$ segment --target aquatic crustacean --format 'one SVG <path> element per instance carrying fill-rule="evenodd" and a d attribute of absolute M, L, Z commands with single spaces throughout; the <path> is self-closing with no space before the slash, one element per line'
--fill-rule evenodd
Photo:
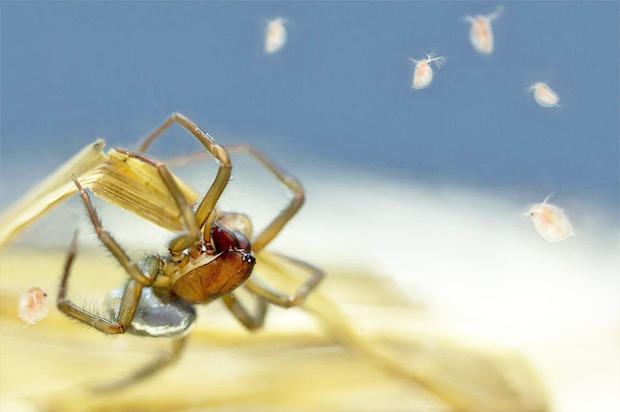
<path fill-rule="evenodd" d="M 34 286 L 30 288 L 20 296 L 18 303 L 18 316 L 28 324 L 35 324 L 47 317 L 49 309 L 48 308 L 47 293 L 42 288 Z"/>
<path fill-rule="evenodd" d="M 286 22 L 284 18 L 279 17 L 273 19 L 268 22 L 265 35 L 265 53 L 272 54 L 278 51 L 286 44 L 287 38 L 287 33 L 285 25 Z"/>
<path fill-rule="evenodd" d="M 427 87 L 430 85 L 433 78 L 433 70 L 430 63 L 434 62 L 438 68 L 439 68 L 448 61 L 445 57 L 436 57 L 432 54 L 428 54 L 426 59 L 417 60 L 412 58 L 409 59 L 416 64 L 414 70 L 412 85 L 412 89 L 422 89 Z"/>
<path fill-rule="evenodd" d="M 492 29 L 491 22 L 500 16 L 503 11 L 503 7 L 499 6 L 495 12 L 487 15 L 465 16 L 463 20 L 471 24 L 470 33 L 470 41 L 475 50 L 482 54 L 491 54 L 494 49 L 494 37 Z"/>
<path fill-rule="evenodd" d="M 550 196 L 547 196 L 542 203 L 532 206 L 528 213 L 538 234 L 545 240 L 549 242 L 559 242 L 575 235 L 571 223 L 563 210 L 555 205 L 548 203 Z"/>
<path fill-rule="evenodd" d="M 530 86 L 529 90 L 532 91 L 535 99 L 538 104 L 543 107 L 552 107 L 559 106 L 559 97 L 546 83 L 542 82 L 538 82 Z"/>

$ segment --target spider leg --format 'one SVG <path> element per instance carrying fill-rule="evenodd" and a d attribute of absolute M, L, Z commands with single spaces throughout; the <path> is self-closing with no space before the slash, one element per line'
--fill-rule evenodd
<path fill-rule="evenodd" d="M 141 154 L 125 151 L 126 150 L 116 149 L 130 157 L 136 158 L 155 167 L 180 211 L 187 233 L 173 239 L 170 243 L 169 250 L 172 254 L 179 253 L 189 247 L 193 246 L 200 238 L 201 233 L 194 214 L 191 208 L 171 173 L 163 163 L 151 159 Z"/>
<path fill-rule="evenodd" d="M 220 166 L 216 176 L 207 193 L 197 208 L 195 213 L 198 227 L 202 228 L 210 215 L 229 180 L 232 167 L 227 151 L 221 146 L 217 145 L 209 135 L 204 132 L 190 120 L 180 113 L 173 113 L 165 122 L 141 143 L 138 149 L 139 152 L 145 152 L 155 139 L 159 137 L 163 131 L 175 123 L 177 123 L 189 131 L 206 148 L 208 152 L 220 162 Z M 205 227 L 205 233 L 210 233 L 210 227 Z"/>
<path fill-rule="evenodd" d="M 223 296 L 222 299 L 230 312 L 249 330 L 256 330 L 263 326 L 268 307 L 265 297 L 257 296 L 257 310 L 256 314 L 251 314 L 235 296 L 232 292 L 230 294 Z"/>
<path fill-rule="evenodd" d="M 252 277 L 247 280 L 244 284 L 246 288 L 255 294 L 264 298 L 273 304 L 287 308 L 300 305 L 310 293 L 314 290 L 324 277 L 325 273 L 320 269 L 310 264 L 297 259 L 280 254 L 276 254 L 289 262 L 304 269 L 310 273 L 310 277 L 301 285 L 294 295 L 288 295 L 273 289 Z M 267 261 L 262 262 L 278 270 L 282 270 L 282 268 L 276 266 Z"/>
<path fill-rule="evenodd" d="M 93 390 L 98 393 L 107 392 L 118 390 L 131 386 L 152 376 L 161 370 L 175 363 L 180 357 L 186 346 L 187 340 L 187 336 L 183 336 L 172 340 L 171 350 L 143 366 L 139 369 L 135 371 L 130 375 L 124 378 L 114 382 L 93 387 Z"/>
<path fill-rule="evenodd" d="M 79 307 L 66 298 L 67 284 L 71 266 L 76 255 L 78 234 L 76 231 L 73 239 L 66 261 L 57 299 L 57 306 L 59 310 L 65 314 L 78 320 L 106 334 L 123 334 L 133 319 L 140 296 L 142 286 L 136 281 L 132 279 L 128 283 L 124 291 L 122 298 L 118 316 L 116 321 L 111 321 L 89 312 Z"/>
<path fill-rule="evenodd" d="M 256 253 L 266 246 L 282 229 L 301 207 L 305 200 L 305 192 L 298 180 L 284 171 L 260 152 L 250 145 L 246 144 L 226 146 L 224 147 L 231 153 L 245 153 L 253 157 L 263 166 L 267 169 L 293 193 L 293 197 L 287 207 L 275 218 L 270 223 L 267 227 L 252 240 L 252 248 Z"/>
<path fill-rule="evenodd" d="M 84 205 L 88 212 L 91 221 L 96 231 L 98 238 L 117 260 L 118 262 L 125 270 L 131 278 L 140 284 L 147 286 L 151 284 L 154 278 L 151 276 L 146 276 L 138 267 L 135 263 L 131 261 L 120 246 L 108 232 L 104 230 L 93 206 L 88 194 L 83 188 L 75 176 L 71 176 L 79 191 L 83 201 Z"/>
<path fill-rule="evenodd" d="M 293 197 L 288 205 L 261 233 L 256 236 L 252 242 L 252 249 L 257 252 L 266 246 L 280 231 L 297 212 L 303 204 L 305 199 L 305 193 L 303 188 L 299 182 L 292 176 L 288 174 L 256 149 L 251 146 L 246 144 L 240 145 L 229 145 L 223 147 L 230 153 L 245 153 L 253 157 L 262 165 L 272 173 L 293 193 Z M 169 166 L 183 166 L 196 161 L 204 160 L 206 156 L 203 151 L 173 158 L 166 161 Z"/>

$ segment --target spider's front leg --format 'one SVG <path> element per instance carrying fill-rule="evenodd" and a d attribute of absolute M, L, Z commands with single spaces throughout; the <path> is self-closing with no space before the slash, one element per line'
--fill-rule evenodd
<path fill-rule="evenodd" d="M 200 238 L 201 234 L 196 218 L 191 208 L 174 178 L 168 169 L 163 163 L 151 159 L 141 154 L 125 151 L 126 150 L 116 149 L 120 152 L 125 154 L 130 157 L 136 158 L 154 167 L 158 172 L 162 180 L 176 204 L 179 210 L 185 227 L 186 233 L 176 237 L 170 241 L 169 248 L 171 255 L 178 256 L 186 249 L 193 246 Z"/>
<path fill-rule="evenodd" d="M 79 191 L 92 223 L 100 240 L 117 260 L 131 278 L 124 290 L 117 319 L 113 322 L 84 310 L 66 298 L 66 294 L 68 279 L 77 248 L 77 231 L 74 237 L 67 258 L 58 296 L 57 305 L 58 309 L 67 315 L 79 320 L 107 334 L 115 334 L 124 333 L 133 319 L 143 285 L 148 286 L 153 282 L 158 267 L 151 265 L 150 272 L 147 276 L 129 258 L 120 246 L 108 232 L 104 230 L 92 204 L 89 195 L 83 188 L 75 176 L 71 176 Z"/>
<path fill-rule="evenodd" d="M 89 215 L 91 221 L 99 239 L 110 252 L 115 257 L 119 264 L 123 267 L 130 277 L 141 285 L 148 286 L 154 281 L 154 274 L 145 275 L 138 267 L 135 262 L 132 262 L 120 246 L 110 234 L 103 228 L 94 208 L 87 192 L 85 191 L 76 177 L 72 175 L 72 178 L 79 191 L 85 207 Z"/>
<path fill-rule="evenodd" d="M 125 289 L 122 297 L 119 312 L 116 321 L 111 321 L 95 314 L 89 312 L 79 307 L 66 298 L 67 284 L 70 271 L 77 249 L 78 232 L 76 232 L 73 239 L 66 261 L 57 299 L 57 306 L 59 310 L 65 314 L 78 320 L 106 334 L 121 334 L 125 332 L 132 321 L 140 298 L 142 287 L 136 280 L 130 280 Z"/>
<path fill-rule="evenodd" d="M 277 235 L 298 211 L 305 201 L 305 192 L 302 186 L 297 179 L 279 167 L 259 151 L 252 146 L 247 144 L 222 146 L 229 154 L 238 153 L 242 153 L 251 156 L 270 172 L 283 184 L 290 190 L 293 195 L 286 208 L 281 211 L 267 226 L 264 230 L 251 240 L 252 250 L 257 253 L 273 240 Z M 205 152 L 198 152 L 165 160 L 169 166 L 184 166 L 194 162 L 203 160 L 209 156 Z"/>
<path fill-rule="evenodd" d="M 230 178 L 232 167 L 228 153 L 225 148 L 215 143 L 211 137 L 185 116 L 179 113 L 173 113 L 165 122 L 142 142 L 137 150 L 144 153 L 148 148 L 167 128 L 176 123 L 188 130 L 205 148 L 210 155 L 217 159 L 220 164 L 217 174 L 206 194 L 198 206 L 195 213 L 195 218 L 199 228 L 204 228 L 204 233 L 210 233 L 212 221 L 208 218 L 211 216 L 216 204 L 227 184 Z"/>

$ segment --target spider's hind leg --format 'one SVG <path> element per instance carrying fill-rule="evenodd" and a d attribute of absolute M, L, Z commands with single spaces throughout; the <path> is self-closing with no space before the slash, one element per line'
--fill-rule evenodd
<path fill-rule="evenodd" d="M 57 308 L 66 315 L 74 318 L 106 334 L 121 334 L 125 332 L 132 321 L 138 304 L 142 287 L 138 282 L 132 279 L 128 283 L 123 293 L 119 312 L 116 321 L 111 321 L 95 314 L 91 313 L 76 305 L 66 298 L 67 285 L 71 267 L 76 254 L 77 246 L 78 233 L 76 232 L 73 239 L 72 244 L 67 257 L 57 299 Z"/>
<path fill-rule="evenodd" d="M 279 254 L 273 254 L 289 262 L 288 263 L 298 267 L 310 273 L 310 275 L 292 296 L 273 289 L 252 277 L 245 282 L 244 286 L 250 291 L 258 296 L 266 299 L 271 303 L 281 307 L 288 308 L 300 305 L 306 298 L 318 285 L 326 274 L 320 269 L 310 264 L 294 258 Z M 285 269 L 265 259 L 259 261 L 268 265 L 274 269 L 281 271 Z"/>
<path fill-rule="evenodd" d="M 226 149 L 216 144 L 211 137 L 185 116 L 179 113 L 173 113 L 163 124 L 150 135 L 139 145 L 138 152 L 144 153 L 153 142 L 169 127 L 175 123 L 177 123 L 188 131 L 202 144 L 210 155 L 216 159 L 220 164 L 217 174 L 210 187 L 195 211 L 195 218 L 199 228 L 202 228 L 207 222 L 229 180 L 231 173 L 232 166 Z M 205 227 L 205 233 L 210 233 L 210 227 Z"/>
<path fill-rule="evenodd" d="M 255 314 L 250 313 L 241 302 L 237 299 L 233 293 L 231 293 L 222 297 L 223 302 L 231 313 L 239 320 L 241 324 L 249 330 L 253 331 L 262 327 L 265 319 L 268 307 L 267 300 L 260 296 L 256 296 L 257 300 L 257 310 Z"/>
<path fill-rule="evenodd" d="M 187 336 L 183 336 L 172 340 L 172 347 L 168 353 L 164 354 L 138 369 L 125 378 L 107 384 L 92 386 L 93 391 L 101 393 L 114 391 L 123 389 L 145 380 L 163 369 L 175 363 L 180 357 L 186 346 L 187 340 Z"/>

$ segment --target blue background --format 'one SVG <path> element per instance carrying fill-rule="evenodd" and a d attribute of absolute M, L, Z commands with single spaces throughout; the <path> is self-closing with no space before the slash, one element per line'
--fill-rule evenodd
<path fill-rule="evenodd" d="M 267 152 L 286 153 L 299 164 L 313 164 L 333 173 L 363 171 L 415 182 L 443 182 L 477 188 L 528 190 L 584 199 L 617 212 L 619 195 L 618 84 L 618 2 L 548 2 L 506 3 L 503 15 L 494 22 L 496 50 L 490 57 L 477 54 L 469 43 L 469 25 L 461 20 L 464 15 L 492 13 L 496 3 L 446 3 L 424 2 L 366 3 L 76 3 L 28 3 L 2 2 L 1 166 L 2 200 L 3 205 L 96 137 L 105 137 L 109 144 L 127 146 L 159 124 L 170 112 L 181 111 L 223 143 L 250 142 Z M 428 89 L 417 91 L 410 89 L 413 66 L 408 57 L 421 58 L 432 51 L 449 59 Z M 263 52 L 263 32 L 267 18 L 285 16 L 290 40 L 281 52 L 269 56 Z M 562 107 L 549 109 L 538 106 L 526 88 L 535 81 L 546 81 L 559 94 Z M 175 154 L 197 148 L 189 137 L 159 144 L 160 153 Z"/>

